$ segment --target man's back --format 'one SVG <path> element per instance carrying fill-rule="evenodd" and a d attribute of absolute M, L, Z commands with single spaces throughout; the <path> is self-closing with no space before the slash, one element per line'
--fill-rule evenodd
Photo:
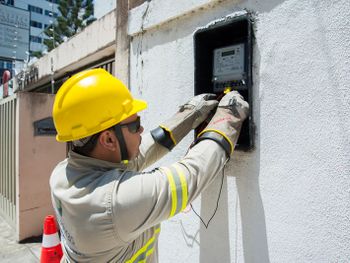
<path fill-rule="evenodd" d="M 70 256 L 73 261 L 84 262 L 88 261 L 101 262 L 124 262 L 134 256 L 141 248 L 145 247 L 145 251 L 149 252 L 156 244 L 155 236 L 159 234 L 159 226 L 151 227 L 131 243 L 127 243 L 120 238 L 116 228 L 113 202 L 114 194 L 123 175 L 123 170 L 118 168 L 116 164 L 82 156 L 71 152 L 69 158 L 57 165 L 52 174 L 50 181 L 55 209 L 62 234 L 62 240 L 66 254 Z M 142 252 L 136 256 L 142 257 Z"/>

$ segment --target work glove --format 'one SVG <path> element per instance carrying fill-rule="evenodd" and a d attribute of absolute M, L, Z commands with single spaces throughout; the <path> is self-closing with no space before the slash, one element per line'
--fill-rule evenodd
<path fill-rule="evenodd" d="M 189 101 L 183 105 L 179 107 L 179 111 L 171 118 L 164 122 L 157 128 L 151 131 L 151 135 L 156 141 L 170 150 L 189 133 L 192 129 L 196 128 L 199 124 L 206 120 L 211 113 L 217 107 L 218 103 L 215 94 L 202 94 L 194 97 Z"/>
<path fill-rule="evenodd" d="M 229 157 L 232 153 L 235 145 L 239 136 L 242 124 L 249 114 L 249 105 L 237 91 L 231 91 L 224 96 L 221 100 L 213 117 L 205 129 L 199 134 L 197 139 L 195 143 L 207 139 L 213 140 L 219 143 L 225 150 Z"/>

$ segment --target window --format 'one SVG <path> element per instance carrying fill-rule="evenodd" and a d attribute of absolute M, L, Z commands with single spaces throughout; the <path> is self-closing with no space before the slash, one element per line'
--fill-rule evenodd
<path fill-rule="evenodd" d="M 42 28 L 42 23 L 32 20 L 31 19 L 30 24 L 33 28 L 34 27 L 38 28 Z"/>
<path fill-rule="evenodd" d="M 28 9 L 29 11 L 41 14 L 43 13 L 43 9 L 42 8 L 30 5 L 28 5 Z"/>
<path fill-rule="evenodd" d="M 14 0 L 0 0 L 0 4 L 12 6 L 14 6 Z"/>
<path fill-rule="evenodd" d="M 12 69 L 12 65 L 13 63 L 12 61 L 0 60 L 0 68 L 11 69 Z"/>
<path fill-rule="evenodd" d="M 14 6 L 14 0 L 8 0 L 6 1 L 0 1 L 1 4 L 9 5 L 10 6 Z"/>
<path fill-rule="evenodd" d="M 30 35 L 30 40 L 31 42 L 42 43 L 42 38 L 37 36 L 34 36 Z"/>
<path fill-rule="evenodd" d="M 12 69 L 13 63 L 14 62 L 8 61 L 4 63 L 5 67 L 9 69 Z"/>
<path fill-rule="evenodd" d="M 45 0 L 48 2 L 56 4 L 59 4 L 59 0 Z"/>
<path fill-rule="evenodd" d="M 52 12 L 48 10 L 45 10 L 45 15 L 48 16 L 52 17 L 52 16 L 56 18 L 58 15 L 56 12 Z"/>

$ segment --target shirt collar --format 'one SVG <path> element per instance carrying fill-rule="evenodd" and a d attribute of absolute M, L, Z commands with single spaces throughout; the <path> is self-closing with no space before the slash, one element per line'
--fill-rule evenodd
<path fill-rule="evenodd" d="M 114 169 L 126 170 L 127 168 L 127 164 L 121 163 L 116 163 L 110 162 L 103 160 L 98 159 L 85 156 L 72 151 L 69 151 L 68 156 L 68 164 L 72 167 L 80 168 L 85 168 L 90 170 L 92 169 L 93 170 L 106 171 Z"/>

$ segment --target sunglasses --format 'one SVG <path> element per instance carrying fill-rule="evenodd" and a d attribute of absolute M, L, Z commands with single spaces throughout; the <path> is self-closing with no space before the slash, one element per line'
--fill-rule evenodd
<path fill-rule="evenodd" d="M 141 128 L 140 117 L 141 116 L 137 116 L 137 119 L 134 121 L 128 123 L 120 124 L 121 127 L 127 127 L 130 133 L 135 133 L 139 132 Z"/>

